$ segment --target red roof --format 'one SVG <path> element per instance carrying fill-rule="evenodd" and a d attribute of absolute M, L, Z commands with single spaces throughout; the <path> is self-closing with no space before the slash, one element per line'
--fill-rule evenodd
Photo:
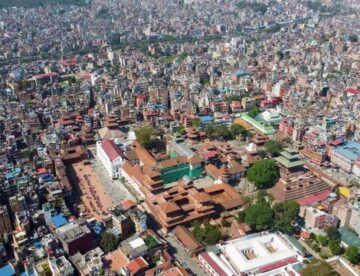
<path fill-rule="evenodd" d="M 101 146 L 103 149 L 105 153 L 111 161 L 115 160 L 117 158 L 122 156 L 123 154 L 116 144 L 111 140 L 106 140 L 102 142 Z"/>
<path fill-rule="evenodd" d="M 207 159 L 215 157 L 217 154 L 217 152 L 215 151 L 208 151 L 203 154 L 206 159 L 207 157 Z"/>
<path fill-rule="evenodd" d="M 141 271 L 141 269 L 145 269 L 149 266 L 148 265 L 142 257 L 137 257 L 137 258 L 131 261 L 130 262 L 127 266 L 127 268 L 129 271 L 131 275 L 135 275 L 137 273 Z"/>
<path fill-rule="evenodd" d="M 344 143 L 344 140 L 339 138 L 330 142 L 331 145 L 336 146 L 340 145 Z"/>
<path fill-rule="evenodd" d="M 330 190 L 326 190 L 316 194 L 310 195 L 300 198 L 296 200 L 297 203 L 302 206 L 306 205 L 310 205 L 314 203 L 318 202 L 327 198 L 331 192 Z"/>
<path fill-rule="evenodd" d="M 225 276 L 227 275 L 225 271 L 211 258 L 207 252 L 203 252 L 205 253 L 201 253 L 200 255 L 212 268 L 219 276 Z"/>
<path fill-rule="evenodd" d="M 38 168 L 37 170 L 37 174 L 43 174 L 47 172 L 47 170 L 46 169 L 42 167 L 43 168 Z"/>
<path fill-rule="evenodd" d="M 281 261 L 268 265 L 262 267 L 258 270 L 262 273 L 270 271 L 287 265 L 293 263 L 297 261 L 298 260 L 294 257 L 291 258 L 286 260 Z"/>
<path fill-rule="evenodd" d="M 346 90 L 346 92 L 356 95 L 360 93 L 360 91 L 353 87 L 348 87 Z"/>
<path fill-rule="evenodd" d="M 55 72 L 51 72 L 53 73 L 44 74 L 34 75 L 33 77 L 38 80 L 39 79 L 41 79 L 47 77 L 53 77 L 59 75 Z"/>
<path fill-rule="evenodd" d="M 134 201 L 130 200 L 126 200 L 121 203 L 124 210 L 128 210 L 136 206 L 136 203 Z"/>

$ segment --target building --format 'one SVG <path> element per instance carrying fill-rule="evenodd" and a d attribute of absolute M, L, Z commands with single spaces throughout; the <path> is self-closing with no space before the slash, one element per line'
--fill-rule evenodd
<path fill-rule="evenodd" d="M 227 275 L 231 276 L 238 275 L 300 275 L 292 266 L 301 262 L 303 258 L 301 253 L 290 241 L 286 236 L 280 233 L 258 233 L 227 241 L 227 242 L 217 245 L 218 252 L 214 251 L 201 253 L 198 258 L 201 266 L 207 275 Z"/>
<path fill-rule="evenodd" d="M 12 226 L 9 215 L 6 205 L 2 206 L 0 206 L 0 234 L 10 233 L 12 230 Z"/>
<path fill-rule="evenodd" d="M 57 229 L 55 232 L 58 239 L 61 243 L 64 250 L 68 255 L 72 255 L 78 252 L 83 254 L 92 249 L 93 249 L 93 237 L 91 232 L 86 225 L 80 225 L 75 222 L 72 222 L 68 224 Z"/>
<path fill-rule="evenodd" d="M 65 256 L 61 256 L 57 258 L 55 257 L 53 257 L 49 258 L 49 266 L 53 276 L 73 276 L 75 272 L 75 271 L 71 264 L 66 258 Z"/>
<path fill-rule="evenodd" d="M 319 210 L 310 206 L 305 208 L 304 213 L 304 219 L 306 226 L 312 229 L 324 229 L 330 227 L 337 227 L 339 222 L 339 219 L 335 216 Z"/>
<path fill-rule="evenodd" d="M 197 255 L 203 251 L 204 251 L 204 247 L 202 245 L 192 234 L 188 229 L 183 226 L 178 226 L 174 229 L 175 233 L 175 234 L 178 239 L 188 252 L 192 255 Z"/>
<path fill-rule="evenodd" d="M 99 159 L 104 166 L 107 171 L 112 178 L 118 178 L 120 175 L 120 170 L 121 166 L 124 162 L 124 155 L 123 153 L 113 140 L 106 140 L 102 141 L 98 141 L 96 145 L 97 155 Z"/>
<path fill-rule="evenodd" d="M 330 154 L 331 162 L 340 167 L 344 171 L 349 173 L 353 171 L 353 166 L 355 163 L 358 157 L 360 157 L 360 144 L 352 141 L 351 141 L 344 144 L 333 149 L 331 153 Z"/>
<path fill-rule="evenodd" d="M 79 252 L 69 258 L 71 262 L 80 276 L 95 275 L 100 272 L 103 267 L 102 261 L 102 257 L 104 253 L 99 247 L 97 247 L 92 250 L 91 250 L 84 254 L 82 254 Z"/>
<path fill-rule="evenodd" d="M 265 123 L 264 122 L 251 117 L 245 113 L 244 113 L 242 114 L 241 115 L 241 119 L 243 120 L 254 128 L 255 130 L 264 134 L 267 135 L 275 134 L 276 132 L 272 125 Z"/>
<path fill-rule="evenodd" d="M 277 201 L 296 200 L 300 200 L 305 197 L 312 195 L 316 195 L 326 191 L 330 192 L 331 188 L 327 184 L 304 167 L 305 162 L 301 159 L 296 150 L 288 148 L 287 147 L 284 151 L 280 152 L 280 156 L 275 158 L 280 168 L 280 178 L 278 182 L 270 189 L 268 191 Z"/>

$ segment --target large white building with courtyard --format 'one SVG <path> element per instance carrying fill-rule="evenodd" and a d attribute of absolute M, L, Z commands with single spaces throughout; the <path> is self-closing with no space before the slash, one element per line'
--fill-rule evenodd
<path fill-rule="evenodd" d="M 225 242 L 217 245 L 218 252 L 212 251 L 201 253 L 198 258 L 202 268 L 208 275 L 224 275 L 228 276 L 243 275 L 261 275 L 265 276 L 276 275 L 301 275 L 296 271 L 296 267 L 303 259 L 302 253 L 292 244 L 286 236 L 280 233 L 260 233 L 249 235 Z"/>

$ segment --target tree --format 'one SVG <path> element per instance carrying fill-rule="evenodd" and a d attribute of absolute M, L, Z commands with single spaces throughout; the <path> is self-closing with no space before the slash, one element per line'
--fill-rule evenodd
<path fill-rule="evenodd" d="M 360 262 L 360 253 L 358 247 L 354 246 L 350 246 L 346 249 L 345 254 L 345 256 L 347 260 L 348 260 L 353 264 L 359 264 Z"/>
<path fill-rule="evenodd" d="M 192 121 L 192 126 L 197 129 L 198 128 L 200 127 L 201 123 L 199 118 L 194 118 Z"/>
<path fill-rule="evenodd" d="M 177 130 L 177 132 L 181 135 L 185 135 L 186 134 L 186 130 L 184 126 L 180 126 Z"/>
<path fill-rule="evenodd" d="M 245 212 L 245 216 L 244 221 L 254 230 L 258 231 L 262 231 L 270 229 L 272 227 L 272 223 L 274 218 L 274 213 L 270 206 L 267 202 L 261 202 L 254 205 L 252 205 L 243 212 Z"/>
<path fill-rule="evenodd" d="M 227 140 L 231 138 L 231 133 L 227 126 L 223 125 L 222 125 L 216 128 L 216 136 L 219 137 L 223 137 L 223 139 Z"/>
<path fill-rule="evenodd" d="M 253 163 L 253 164 L 249 169 L 246 174 L 247 179 L 255 184 L 258 189 L 265 189 L 271 187 L 279 176 L 279 170 L 275 162 L 272 160 L 262 159 L 264 160 L 259 160 Z"/>
<path fill-rule="evenodd" d="M 237 216 L 237 218 L 236 218 L 239 223 L 241 223 L 245 222 L 245 218 L 246 214 L 244 211 L 240 211 Z"/>
<path fill-rule="evenodd" d="M 193 228 L 191 232 L 197 240 L 206 245 L 216 244 L 217 242 L 224 238 L 221 232 L 216 226 L 212 225 L 208 222 L 207 222 L 202 225 L 197 221 L 195 221 L 192 225 Z"/>
<path fill-rule="evenodd" d="M 267 152 L 270 156 L 278 156 L 278 155 L 282 149 L 282 144 L 277 141 L 273 140 L 270 140 L 266 142 L 264 146 Z"/>
<path fill-rule="evenodd" d="M 249 116 L 253 118 L 255 118 L 260 112 L 259 106 L 258 108 L 257 106 L 253 108 L 246 114 Z"/>
<path fill-rule="evenodd" d="M 293 222 L 298 215 L 300 208 L 299 209 L 299 204 L 297 202 L 290 200 L 292 201 L 281 202 L 283 203 L 277 203 L 273 205 L 273 210 L 275 214 L 275 216 L 273 224 L 273 228 L 282 232 L 290 234 L 293 230 L 292 225 Z"/>
<path fill-rule="evenodd" d="M 147 149 L 148 149 L 151 147 L 152 141 L 152 136 L 154 135 L 155 131 L 153 127 L 149 126 L 145 126 L 135 131 L 137 141 L 143 146 Z"/>
<path fill-rule="evenodd" d="M 327 236 L 330 240 L 340 240 L 341 236 L 341 235 L 337 229 L 336 227 L 329 227 L 325 229 L 325 232 Z"/>
<path fill-rule="evenodd" d="M 333 255 L 340 255 L 342 252 L 341 242 L 338 240 L 330 240 L 328 244 L 328 246 Z"/>
<path fill-rule="evenodd" d="M 325 246 L 327 245 L 329 241 L 328 237 L 327 237 L 323 235 L 318 235 L 317 238 L 318 242 L 322 245 L 320 246 Z"/>
<path fill-rule="evenodd" d="M 258 150 L 257 153 L 262 159 L 263 157 L 263 159 L 267 157 L 267 152 L 264 150 Z"/>
<path fill-rule="evenodd" d="M 245 128 L 238 124 L 232 124 L 230 128 L 230 131 L 233 138 L 234 138 L 239 135 L 242 134 L 244 134 L 248 131 Z"/>
<path fill-rule="evenodd" d="M 331 267 L 327 262 L 315 259 L 314 259 L 310 262 L 311 263 L 307 265 L 302 274 L 308 276 L 332 276 L 337 275 L 337 273 L 333 271 Z"/>
<path fill-rule="evenodd" d="M 100 246 L 104 252 L 105 253 L 107 253 L 116 250 L 120 242 L 120 239 L 116 236 L 113 234 L 109 232 L 105 232 L 101 237 Z"/>

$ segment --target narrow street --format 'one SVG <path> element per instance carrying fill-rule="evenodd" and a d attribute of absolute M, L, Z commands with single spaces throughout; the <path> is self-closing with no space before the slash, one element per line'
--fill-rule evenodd
<path fill-rule="evenodd" d="M 189 272 L 193 275 L 205 275 L 205 272 L 201 269 L 199 265 L 195 260 L 194 258 L 191 258 L 190 254 L 184 248 L 182 244 L 180 244 L 176 237 L 171 233 L 169 233 L 164 239 L 171 245 L 170 250 L 169 248 L 170 253 L 174 256 L 181 266 L 182 266 Z"/>

